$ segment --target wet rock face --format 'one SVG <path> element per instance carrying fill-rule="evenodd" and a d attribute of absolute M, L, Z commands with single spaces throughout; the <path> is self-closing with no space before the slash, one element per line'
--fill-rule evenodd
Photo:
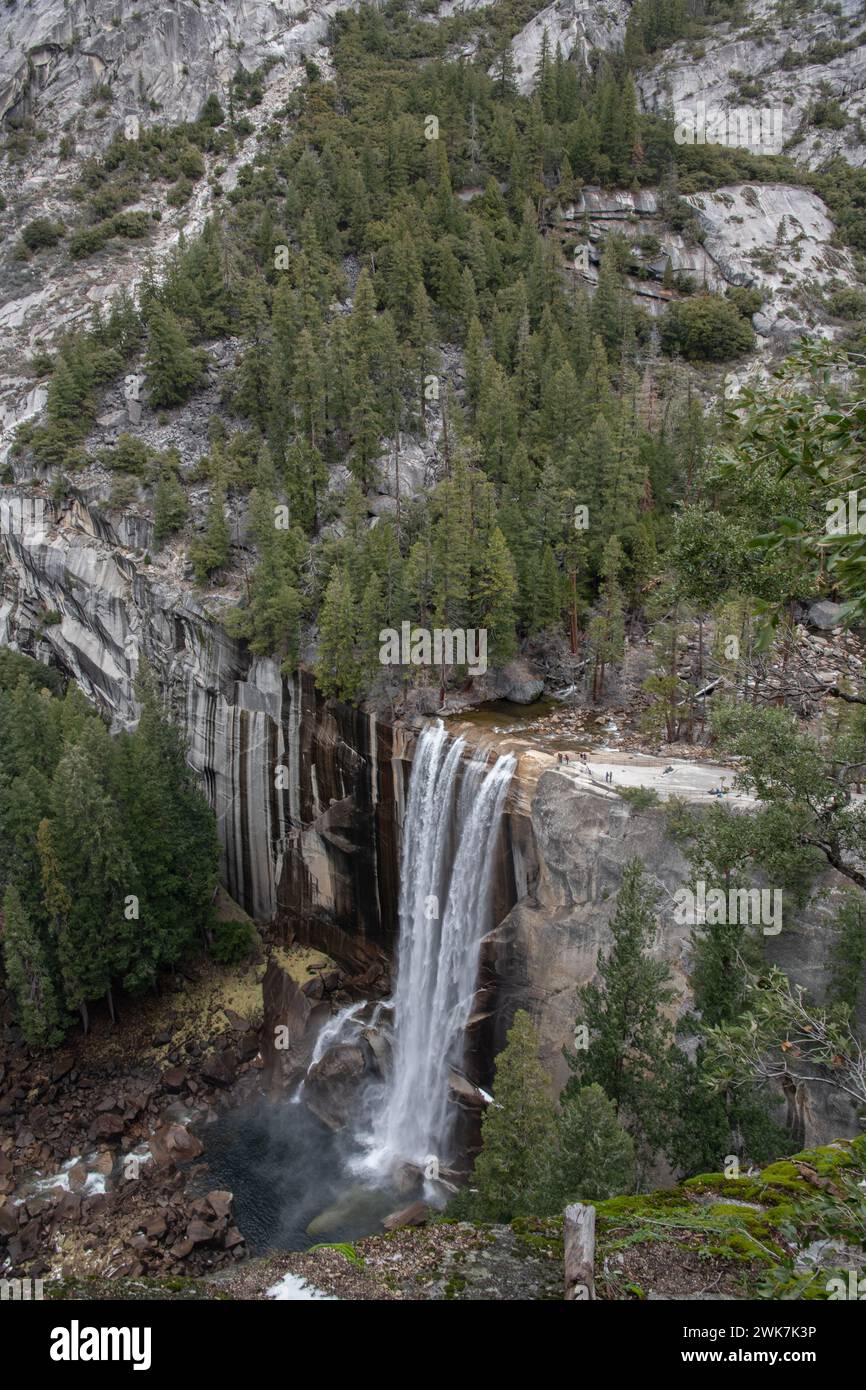
<path fill-rule="evenodd" d="M 279 963 L 275 956 L 271 955 L 262 985 L 263 999 L 262 1058 L 264 1065 L 263 1081 L 268 1089 L 278 1092 L 285 1091 L 302 1076 L 310 1048 L 307 1032 L 313 1007 L 309 998 Z"/>
<path fill-rule="evenodd" d="M 343 1043 L 331 1047 L 309 1071 L 304 1088 L 304 1102 L 317 1117 L 332 1130 L 338 1130 L 346 1125 L 357 1104 L 358 1090 L 367 1071 L 367 1059 L 363 1048 L 359 1044 Z"/>

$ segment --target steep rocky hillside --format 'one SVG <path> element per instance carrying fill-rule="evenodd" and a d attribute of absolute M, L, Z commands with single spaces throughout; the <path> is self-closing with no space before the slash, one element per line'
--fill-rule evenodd
<path fill-rule="evenodd" d="M 7 156 L 1 163 L 0 288 L 0 459 L 7 455 L 13 426 L 44 406 L 45 388 L 24 370 L 28 360 L 50 350 L 60 333 L 81 324 L 121 286 L 136 287 L 147 256 L 159 263 L 181 235 L 194 236 L 221 195 L 232 190 L 240 167 L 254 160 L 258 135 L 300 82 L 308 58 L 327 72 L 327 28 L 343 0 L 313 5 L 183 0 L 169 10 L 145 0 L 133 7 L 94 0 L 30 4 L 15 0 L 5 11 L 6 45 L 0 56 L 0 121 L 7 133 Z M 834 6 L 764 0 L 745 17 L 710 22 L 701 41 L 682 41 L 648 56 L 638 71 L 639 98 L 647 112 L 705 107 L 782 109 L 782 152 L 812 171 L 837 154 L 854 167 L 866 160 L 862 129 L 866 25 L 856 0 Z M 684 249 L 681 234 L 666 226 L 645 228 L 621 199 L 618 206 L 634 234 L 662 232 L 655 257 L 706 286 L 757 284 L 767 297 L 755 328 L 790 335 L 824 321 L 819 291 L 828 284 L 849 285 L 857 278 L 849 253 L 833 245 L 833 217 L 817 194 L 758 180 L 697 197 L 704 248 Z M 183 203 L 172 205 L 169 181 L 158 178 L 123 209 L 158 221 L 133 240 L 113 236 L 110 252 L 70 263 L 67 245 L 26 261 L 16 260 L 16 239 L 27 222 L 43 217 L 75 227 L 83 221 L 79 185 L 83 160 L 97 158 L 131 119 L 144 128 L 195 121 L 210 94 L 230 104 L 234 85 L 238 107 L 251 128 L 231 149 L 208 154 Z M 578 63 L 592 63 L 623 44 L 630 7 L 626 0 L 595 7 L 562 0 L 538 11 L 511 39 L 519 90 L 530 92 L 544 39 Z M 430 24 L 465 16 L 469 43 L 455 43 L 454 51 L 473 52 L 472 21 L 485 7 L 450 0 L 423 15 Z M 236 74 L 254 74 L 264 99 L 248 107 Z M 576 210 L 611 217 L 588 201 Z M 649 191 L 641 206 L 652 214 Z"/>

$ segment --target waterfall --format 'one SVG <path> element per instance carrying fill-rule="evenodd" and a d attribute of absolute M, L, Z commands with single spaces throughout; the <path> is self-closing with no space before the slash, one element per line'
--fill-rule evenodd
<path fill-rule="evenodd" d="M 476 990 L 481 940 L 492 925 L 490 892 L 494 851 L 503 805 L 515 764 L 513 756 L 500 756 L 491 768 L 483 755 L 466 762 L 464 739 L 451 740 L 441 721 L 422 732 L 413 762 L 403 836 L 396 984 L 393 997 L 394 1013 L 393 1065 L 382 1110 L 373 1131 L 369 1167 L 385 1173 L 400 1159 L 422 1163 L 431 1155 L 447 1158 L 450 1138 L 448 1090 L 450 1067 L 461 1064 L 465 1030 Z"/>

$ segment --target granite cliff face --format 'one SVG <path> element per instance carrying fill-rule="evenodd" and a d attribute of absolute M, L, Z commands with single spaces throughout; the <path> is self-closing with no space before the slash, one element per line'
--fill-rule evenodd
<path fill-rule="evenodd" d="M 14 3 L 5 10 L 6 49 L 0 56 L 0 118 L 33 116 L 59 127 L 77 114 L 89 90 L 99 84 L 112 84 L 114 113 L 148 115 L 159 109 L 160 119 L 172 122 L 194 119 L 209 92 L 224 90 L 239 64 L 250 71 L 268 62 L 278 66 L 292 63 L 323 39 L 329 16 L 342 6 L 339 0 L 312 0 L 223 0 L 219 4 L 180 0 L 169 6 L 142 1 L 135 7 L 108 0 L 43 0 L 37 5 Z"/>
<path fill-rule="evenodd" d="M 395 928 L 396 846 L 393 831 L 402 797 L 400 740 L 365 714 L 345 706 L 323 705 L 308 676 L 282 677 L 274 661 L 248 658 L 188 589 L 144 560 L 149 531 L 132 516 L 106 515 L 80 496 L 61 509 L 46 498 L 4 489 L 0 507 L 5 564 L 0 612 L 0 641 L 59 664 L 119 728 L 137 721 L 134 682 L 140 659 L 146 658 L 187 737 L 190 763 L 198 773 L 217 818 L 223 852 L 223 875 L 235 898 L 256 918 L 272 919 L 280 901 L 285 916 L 319 914 L 346 930 L 362 958 L 378 945 L 389 947 Z"/>
<path fill-rule="evenodd" d="M 687 1014 L 692 1002 L 688 983 L 691 927 L 675 920 L 673 895 L 688 879 L 688 866 L 666 830 L 664 806 L 638 811 L 611 789 L 589 784 L 572 771 L 557 768 L 539 773 L 524 758 L 519 765 L 510 831 L 512 843 L 518 836 L 533 849 L 534 870 L 518 900 L 485 942 L 482 977 L 491 1013 L 483 1055 L 494 1055 L 504 1045 L 506 1029 L 516 1007 L 529 1007 L 539 1029 L 542 1057 L 558 1091 L 570 1073 L 562 1053 L 563 1044 L 572 1045 L 579 987 L 594 977 L 597 954 L 610 946 L 609 928 L 624 865 L 635 856 L 643 859 L 658 893 L 659 926 L 653 954 L 668 964 L 677 996 L 671 1011 L 675 1019 Z M 843 879 L 831 872 L 820 883 L 824 895 L 793 923 L 784 919 L 781 933 L 763 938 L 767 958 L 820 998 L 826 986 L 832 934 L 828 929 Z M 858 1133 L 855 1109 L 829 1087 L 800 1088 L 780 1100 L 799 1142 L 823 1142 L 836 1135 Z"/>
<path fill-rule="evenodd" d="M 781 124 L 781 148 L 798 161 L 814 169 L 837 154 L 858 168 L 866 162 L 863 92 L 866 81 L 866 20 L 860 0 L 846 0 L 820 7 L 780 0 L 752 0 L 735 18 L 715 24 L 703 39 L 670 44 L 655 54 L 639 76 L 638 89 L 644 110 L 694 110 L 699 101 L 709 108 L 778 110 Z M 564 56 L 586 58 L 622 46 L 631 5 L 622 0 L 591 6 L 576 0 L 556 0 L 538 12 L 514 37 L 511 45 L 518 83 L 522 91 L 531 91 L 545 29 L 553 52 L 559 43 Z M 814 119 L 816 105 L 830 101 L 839 109 L 832 119 Z M 748 146 L 756 152 L 780 152 L 778 143 L 771 151 L 759 140 Z"/>
<path fill-rule="evenodd" d="M 0 52 L 0 127 L 33 129 L 24 158 L 0 163 L 0 282 L 0 463 L 6 458 L 15 425 L 43 408 L 46 391 L 23 369 L 25 358 L 52 348 L 61 332 L 80 325 L 120 287 L 136 288 L 148 254 L 158 266 L 183 234 L 194 236 L 216 204 L 214 185 L 230 193 L 240 169 L 255 158 L 260 134 L 300 81 L 306 57 L 328 75 L 327 26 L 333 14 L 350 7 L 345 0 L 206 0 L 181 0 L 169 7 L 143 0 L 129 8 L 109 0 L 42 0 L 36 5 L 14 0 L 4 10 L 5 47 Z M 639 100 L 647 111 L 710 106 L 780 111 L 784 151 L 812 169 L 838 153 L 854 166 L 866 161 L 863 131 L 866 21 L 859 0 L 819 9 L 761 0 L 743 20 L 715 25 L 702 42 L 678 43 L 653 56 L 639 76 Z M 145 244 L 117 242 L 110 253 L 75 263 L 62 250 L 48 251 L 29 264 L 16 262 L 12 249 L 24 224 L 39 216 L 77 224 L 82 214 L 73 193 L 84 159 L 101 152 L 130 116 L 146 126 L 194 119 L 211 92 L 225 102 L 235 73 L 263 70 L 264 99 L 244 113 L 252 129 L 231 159 L 206 156 L 206 171 L 186 205 L 171 208 L 151 189 L 129 211 L 160 215 Z M 814 292 L 832 276 L 851 284 L 851 257 L 827 246 L 834 229 L 821 200 L 805 190 L 758 184 L 748 190 L 736 186 L 694 199 L 707 238 L 703 247 L 687 246 L 672 232 L 663 235 L 665 257 L 707 287 L 758 284 L 768 297 L 755 325 L 763 340 L 821 326 L 820 304 Z M 631 6 L 624 0 L 599 5 L 559 0 L 539 10 L 511 40 L 518 86 L 530 91 L 545 31 L 552 47 L 588 62 L 621 45 Z M 480 8 L 476 0 L 444 0 L 430 22 Z M 623 202 L 624 230 L 641 234 Z M 815 113 L 817 102 L 832 103 L 827 117 Z"/>

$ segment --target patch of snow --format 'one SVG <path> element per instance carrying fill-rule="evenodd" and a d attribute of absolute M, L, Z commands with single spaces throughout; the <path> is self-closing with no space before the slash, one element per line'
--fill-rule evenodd
<path fill-rule="evenodd" d="M 276 1301 L 339 1301 L 333 1296 L 325 1293 L 311 1285 L 304 1279 L 291 1273 L 286 1273 L 279 1282 L 266 1290 L 265 1296 Z"/>

